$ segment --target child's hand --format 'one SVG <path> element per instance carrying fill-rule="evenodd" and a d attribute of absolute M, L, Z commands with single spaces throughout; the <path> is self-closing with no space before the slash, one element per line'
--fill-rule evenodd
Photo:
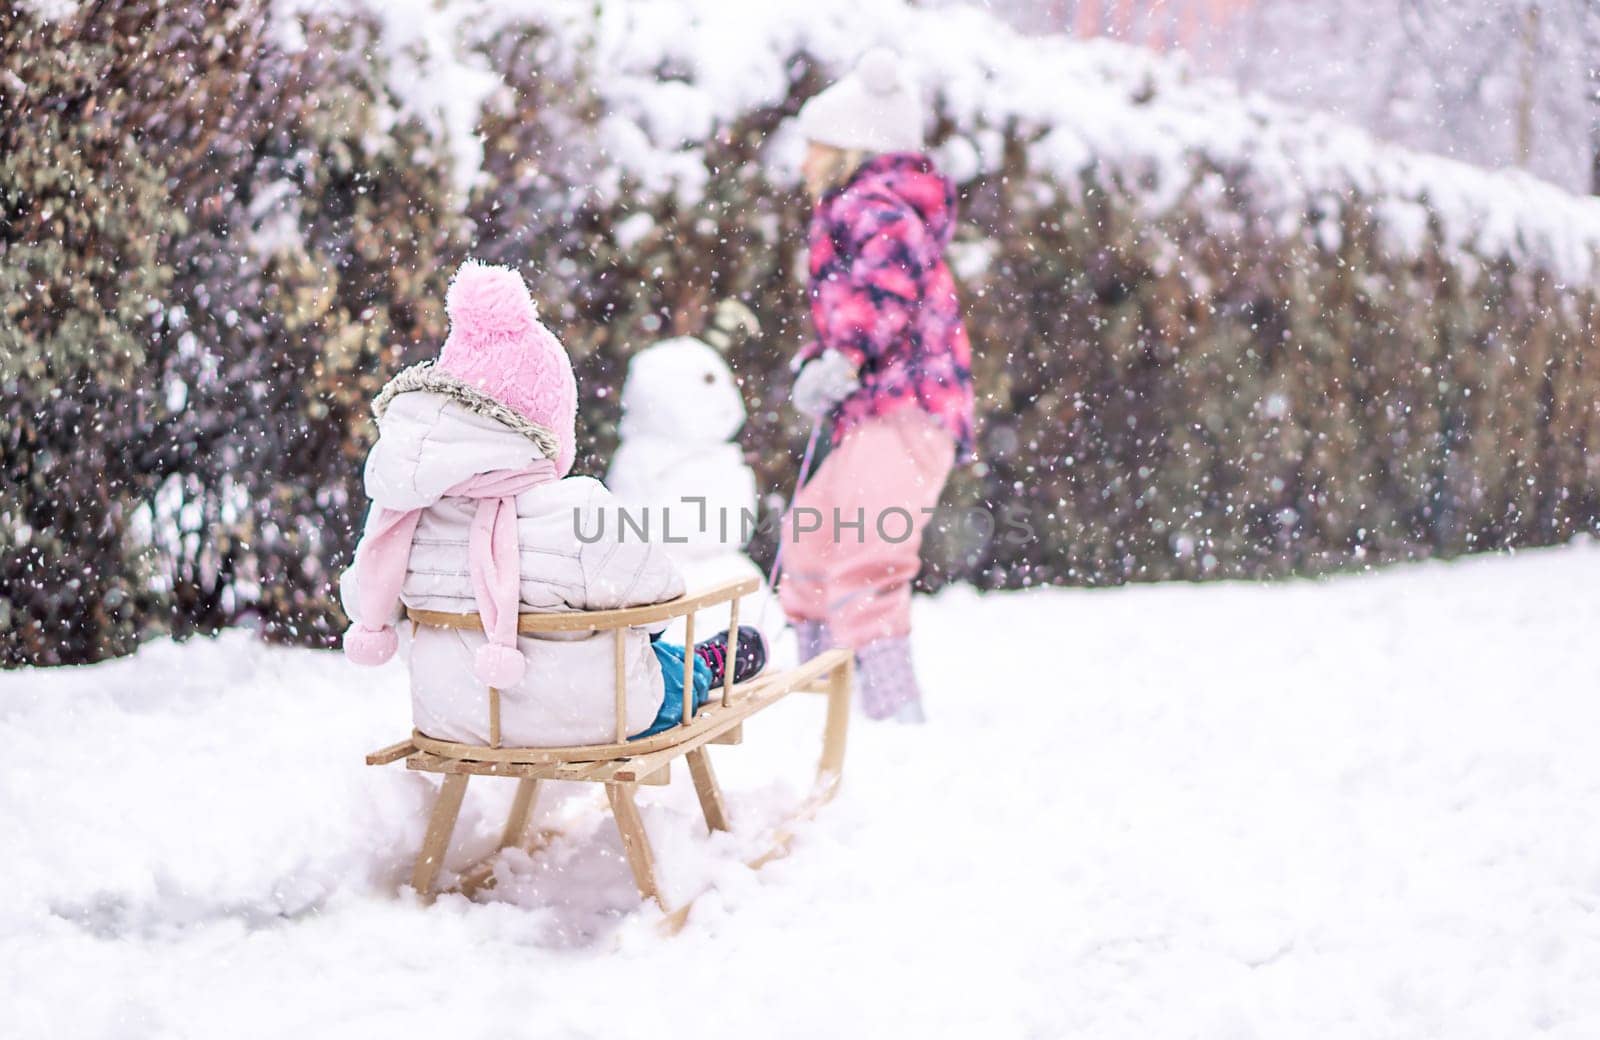
<path fill-rule="evenodd" d="M 854 365 L 842 354 L 830 349 L 814 360 L 807 362 L 800 370 L 795 380 L 792 395 L 793 404 L 799 412 L 814 419 L 820 419 L 859 387 L 858 373 Z"/>

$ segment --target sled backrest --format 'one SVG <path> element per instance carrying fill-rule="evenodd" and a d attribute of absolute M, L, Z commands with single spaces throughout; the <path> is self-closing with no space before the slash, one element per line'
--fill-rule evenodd
<path fill-rule="evenodd" d="M 614 631 L 614 679 L 615 743 L 627 742 L 626 711 L 626 635 L 630 628 L 685 618 L 685 649 L 682 726 L 690 725 L 693 715 L 694 618 L 699 610 L 722 603 L 730 603 L 730 624 L 722 702 L 726 706 L 734 683 L 734 663 L 736 659 L 739 598 L 757 590 L 760 580 L 752 577 L 725 582 L 711 588 L 659 604 L 611 610 L 552 613 L 524 613 L 518 616 L 518 633 L 527 634 Z M 483 631 L 479 614 L 407 609 L 406 616 L 414 625 L 444 628 Z M 491 747 L 500 748 L 500 690 L 490 687 L 488 728 Z"/>

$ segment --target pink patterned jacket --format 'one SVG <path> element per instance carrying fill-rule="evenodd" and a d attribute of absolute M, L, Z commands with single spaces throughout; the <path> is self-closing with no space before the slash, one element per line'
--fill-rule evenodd
<path fill-rule="evenodd" d="M 941 423 L 956 441 L 958 458 L 972 455 L 974 406 L 970 342 L 960 315 L 955 283 L 942 255 L 955 226 L 956 187 L 924 155 L 897 153 L 876 156 L 862 165 L 846 184 L 826 194 L 817 205 L 809 231 L 811 313 L 818 340 L 801 349 L 796 366 L 830 348 L 850 358 L 859 368 L 861 387 L 835 407 L 833 441 L 861 422 L 911 406 L 921 407 Z"/>

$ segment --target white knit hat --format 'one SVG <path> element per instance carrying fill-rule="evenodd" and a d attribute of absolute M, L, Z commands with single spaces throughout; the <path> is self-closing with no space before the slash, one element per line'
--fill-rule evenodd
<path fill-rule="evenodd" d="M 905 81 L 897 54 L 885 48 L 874 48 L 863 55 L 854 72 L 807 101 L 798 113 L 798 125 L 807 140 L 843 149 L 871 152 L 921 152 L 924 147 L 923 105 L 918 95 Z"/>

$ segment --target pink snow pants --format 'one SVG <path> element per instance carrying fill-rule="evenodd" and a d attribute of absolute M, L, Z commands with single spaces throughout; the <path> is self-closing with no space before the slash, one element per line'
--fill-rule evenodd
<path fill-rule="evenodd" d="M 778 596 L 789 619 L 826 622 L 834 644 L 856 650 L 880 638 L 905 636 L 910 630 L 911 583 L 920 568 L 919 551 L 929 511 L 936 506 L 954 460 L 954 438 L 934 419 L 919 407 L 904 407 L 888 415 L 864 421 L 846 433 L 798 495 L 784 523 L 784 572 Z"/>

